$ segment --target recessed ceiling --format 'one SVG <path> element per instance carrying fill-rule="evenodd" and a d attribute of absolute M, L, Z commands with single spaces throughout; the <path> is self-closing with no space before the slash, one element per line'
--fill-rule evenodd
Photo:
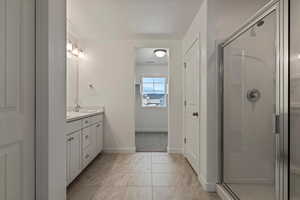
<path fill-rule="evenodd" d="M 136 51 L 136 64 L 139 65 L 167 65 L 168 63 L 168 54 L 164 57 L 160 58 L 156 57 L 154 53 L 155 48 L 138 48 Z"/>
<path fill-rule="evenodd" d="M 87 0 L 68 0 L 68 19 L 72 22 L 73 28 L 80 36 L 91 39 L 145 39 L 181 39 L 184 35 L 201 6 L 202 0 Z"/>

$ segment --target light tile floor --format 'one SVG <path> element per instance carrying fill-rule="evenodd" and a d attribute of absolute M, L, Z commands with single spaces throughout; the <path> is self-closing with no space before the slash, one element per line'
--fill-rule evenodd
<path fill-rule="evenodd" d="M 200 185 L 195 174 L 183 156 L 177 154 L 157 153 L 137 153 L 133 154 L 103 154 L 97 157 L 93 163 L 68 187 L 68 200 L 219 200 L 218 196 L 214 193 L 208 193 L 203 190 Z"/>

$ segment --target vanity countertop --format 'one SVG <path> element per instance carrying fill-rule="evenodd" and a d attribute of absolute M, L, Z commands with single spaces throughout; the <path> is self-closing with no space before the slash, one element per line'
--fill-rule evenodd
<path fill-rule="evenodd" d="M 104 112 L 104 108 L 101 108 L 97 109 L 82 109 L 78 112 L 70 111 L 67 112 L 66 117 L 66 121 L 69 122 L 73 121 L 78 120 L 92 116 L 99 115 L 99 114 L 103 114 Z"/>

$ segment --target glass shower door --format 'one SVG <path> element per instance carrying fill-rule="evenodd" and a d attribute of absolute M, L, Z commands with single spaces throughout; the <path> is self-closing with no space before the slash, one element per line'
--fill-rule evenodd
<path fill-rule="evenodd" d="M 223 47 L 223 155 L 223 184 L 237 198 L 243 200 L 276 200 L 275 186 L 276 156 L 276 135 L 274 129 L 274 117 L 276 113 L 276 87 L 277 81 L 276 56 L 277 32 L 277 16 L 276 9 L 267 15 Z"/>
<path fill-rule="evenodd" d="M 300 0 L 290 0 L 290 7 L 290 200 L 300 200 L 300 42 L 299 38 L 300 30 Z"/>

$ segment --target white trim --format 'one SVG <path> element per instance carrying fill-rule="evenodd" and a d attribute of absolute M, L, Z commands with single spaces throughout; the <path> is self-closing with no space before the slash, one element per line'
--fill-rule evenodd
<path fill-rule="evenodd" d="M 229 184 L 271 184 L 275 181 L 270 178 L 227 178 L 226 176 L 226 183 Z"/>
<path fill-rule="evenodd" d="M 66 200 L 66 148 L 65 136 L 66 92 L 66 0 L 36 0 L 36 200 Z"/>
<path fill-rule="evenodd" d="M 136 152 L 136 148 L 134 147 L 130 148 L 130 147 L 128 148 L 105 148 L 103 151 L 106 153 L 134 153 Z"/>
<path fill-rule="evenodd" d="M 219 196 L 222 200 L 234 200 L 231 196 L 222 186 L 222 185 L 217 184 L 216 189 L 216 191 Z"/>
<path fill-rule="evenodd" d="M 183 149 L 181 148 L 171 148 L 167 147 L 167 152 L 170 153 L 179 154 L 183 154 Z"/>
<path fill-rule="evenodd" d="M 166 129 L 152 128 L 136 128 L 135 131 L 138 132 L 148 132 L 155 133 L 155 132 L 159 133 L 163 132 L 166 133 L 169 131 Z"/>
<path fill-rule="evenodd" d="M 204 190 L 204 191 L 209 192 L 216 192 L 216 183 L 211 183 L 207 182 L 203 176 L 199 173 L 198 175 L 198 179 L 202 186 Z"/>

